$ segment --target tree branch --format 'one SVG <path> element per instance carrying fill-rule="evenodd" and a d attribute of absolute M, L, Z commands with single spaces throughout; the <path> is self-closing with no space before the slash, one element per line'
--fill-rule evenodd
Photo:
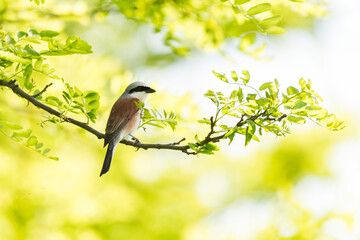
<path fill-rule="evenodd" d="M 93 134 L 100 139 L 103 139 L 105 135 L 102 133 L 94 129 L 85 123 L 69 117 L 63 117 L 62 113 L 44 104 L 36 99 L 35 97 L 28 94 L 18 87 L 15 80 L 7 81 L 0 79 L 0 86 L 4 86 L 11 89 L 14 93 L 23 98 L 27 100 L 35 106 L 46 111 L 47 112 L 62 119 L 66 122 L 73 124 Z M 165 144 L 144 144 L 126 140 L 122 140 L 121 143 L 125 145 L 132 146 L 139 149 L 140 148 L 147 150 L 148 149 L 163 149 L 176 150 L 181 151 L 187 154 L 196 154 L 193 152 L 189 151 L 189 145 L 180 145 L 181 142 L 185 141 L 185 138 L 184 138 L 177 142 Z M 46 86 L 45 89 L 46 91 Z"/>
<path fill-rule="evenodd" d="M 41 92 L 33 96 L 28 94 L 18 87 L 15 80 L 7 81 L 0 79 L 0 86 L 4 86 L 11 89 L 14 93 L 30 102 L 35 106 L 46 111 L 51 114 L 58 117 L 64 121 L 75 125 L 93 134 L 100 139 L 104 139 L 105 135 L 89 126 L 88 124 L 69 117 L 64 116 L 63 113 L 60 112 L 37 100 L 35 97 L 41 94 L 46 91 L 50 84 L 45 87 Z M 119 142 L 125 145 L 132 146 L 138 149 L 142 149 L 146 150 L 151 149 L 164 149 L 180 151 L 189 155 L 195 155 L 198 153 L 192 150 L 189 145 L 179 145 L 186 139 L 184 138 L 177 142 L 165 144 L 146 144 L 135 141 L 123 140 Z M 206 145 L 207 143 L 214 142 L 212 143 L 218 142 L 225 137 L 228 131 L 217 136 L 212 136 L 217 132 L 215 131 L 216 121 L 213 116 L 210 119 L 210 130 L 203 140 L 199 141 L 195 144 L 200 147 Z M 241 127 L 245 124 L 248 119 L 254 121 L 260 117 L 264 117 L 266 116 L 265 120 L 280 121 L 288 115 L 285 114 L 276 119 L 271 117 L 267 116 L 266 111 L 264 111 L 251 116 L 244 114 L 242 115 L 240 121 L 234 126 Z M 247 119 L 243 120 L 245 116 Z"/>
<path fill-rule="evenodd" d="M 14 93 L 27 100 L 37 107 L 42 109 L 49 113 L 58 117 L 62 119 L 66 122 L 68 122 L 78 126 L 92 133 L 98 137 L 99 139 L 104 138 L 104 134 L 99 132 L 96 130 L 92 128 L 84 122 L 79 121 L 72 118 L 66 117 L 63 116 L 62 113 L 42 103 L 32 96 L 28 94 L 18 87 L 18 86 L 15 82 L 15 80 L 8 81 L 2 80 L 0 80 L 0 86 L 4 86 L 10 88 Z"/>

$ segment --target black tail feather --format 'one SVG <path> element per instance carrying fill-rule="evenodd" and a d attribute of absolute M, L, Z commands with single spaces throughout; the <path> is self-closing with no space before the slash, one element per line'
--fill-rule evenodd
<path fill-rule="evenodd" d="M 100 175 L 100 177 L 104 174 L 108 172 L 110 168 L 111 163 L 113 156 L 114 145 L 111 141 L 108 146 L 106 154 L 102 168 Z"/>

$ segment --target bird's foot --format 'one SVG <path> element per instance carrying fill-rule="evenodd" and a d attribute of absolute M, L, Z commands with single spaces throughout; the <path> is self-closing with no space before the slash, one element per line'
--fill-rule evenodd
<path fill-rule="evenodd" d="M 135 143 L 142 143 L 138 140 L 140 139 L 138 139 L 132 135 L 130 133 L 130 136 Z"/>

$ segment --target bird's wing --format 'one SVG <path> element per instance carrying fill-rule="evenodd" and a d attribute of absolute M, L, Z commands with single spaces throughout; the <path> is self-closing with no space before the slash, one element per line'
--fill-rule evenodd
<path fill-rule="evenodd" d="M 135 103 L 141 101 L 137 98 L 126 98 L 122 99 L 118 99 L 113 106 L 111 110 L 110 116 L 109 116 L 105 132 L 105 136 L 104 147 L 112 140 L 114 139 L 130 120 L 139 110 Z"/>

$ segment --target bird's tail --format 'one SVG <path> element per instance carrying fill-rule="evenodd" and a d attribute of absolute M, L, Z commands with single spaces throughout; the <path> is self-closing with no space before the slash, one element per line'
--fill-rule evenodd
<path fill-rule="evenodd" d="M 100 175 L 100 177 L 104 174 L 108 172 L 110 167 L 114 152 L 117 145 L 112 141 L 111 141 L 108 146 L 106 154 L 102 168 Z"/>

